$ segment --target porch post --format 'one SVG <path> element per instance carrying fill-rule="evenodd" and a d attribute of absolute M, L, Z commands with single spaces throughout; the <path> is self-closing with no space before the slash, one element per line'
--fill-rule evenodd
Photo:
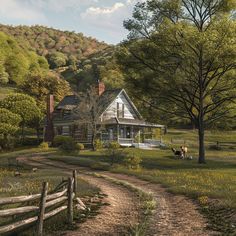
<path fill-rule="evenodd" d="M 134 141 L 134 128 L 135 127 L 131 126 L 131 133 L 132 145 Z"/>
<path fill-rule="evenodd" d="M 117 124 L 117 141 L 119 144 L 119 124 Z"/>

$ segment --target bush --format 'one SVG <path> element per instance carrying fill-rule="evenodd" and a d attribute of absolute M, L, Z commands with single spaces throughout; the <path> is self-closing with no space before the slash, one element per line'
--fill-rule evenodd
<path fill-rule="evenodd" d="M 49 144 L 46 142 L 42 142 L 39 146 L 40 149 L 47 150 L 49 149 Z"/>
<path fill-rule="evenodd" d="M 71 137 L 65 137 L 64 141 L 63 142 L 60 146 L 60 147 L 63 151 L 70 152 L 74 151 L 75 149 L 75 142 L 73 138 Z"/>
<path fill-rule="evenodd" d="M 124 161 L 124 163 L 128 168 L 133 169 L 138 169 L 140 166 L 140 164 L 142 161 L 141 157 L 137 156 L 133 154 L 127 154 L 129 155 L 125 156 Z"/>
<path fill-rule="evenodd" d="M 102 149 L 103 147 L 103 143 L 100 139 L 96 139 L 95 142 L 95 149 L 98 150 Z"/>
<path fill-rule="evenodd" d="M 110 162 L 112 166 L 115 162 L 116 163 L 122 162 L 124 155 L 123 151 L 120 148 L 120 144 L 117 142 L 113 141 L 108 144 L 108 148 L 105 150 L 105 154 L 110 158 Z"/>
<path fill-rule="evenodd" d="M 84 150 L 84 145 L 81 143 L 76 143 L 75 146 L 75 150 L 79 151 Z"/>
<path fill-rule="evenodd" d="M 58 147 L 60 147 L 63 143 L 67 141 L 68 137 L 66 136 L 60 135 L 58 135 L 54 137 L 53 142 L 53 146 Z"/>

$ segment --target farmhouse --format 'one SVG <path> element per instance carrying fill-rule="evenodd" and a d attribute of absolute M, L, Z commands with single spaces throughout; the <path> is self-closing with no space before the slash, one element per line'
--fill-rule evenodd
<path fill-rule="evenodd" d="M 143 143 L 154 145 L 159 142 L 161 130 L 165 127 L 162 125 L 150 123 L 144 120 L 124 89 L 105 90 L 105 85 L 101 82 L 98 83 L 97 90 L 99 96 L 98 105 L 101 108 L 97 125 L 99 132 L 98 138 L 105 142 L 115 141 L 119 142 L 121 146 L 134 146 L 138 144 Z M 80 101 L 79 97 L 76 95 L 71 95 L 67 96 L 54 108 L 53 96 L 49 95 L 47 103 L 47 121 L 45 127 L 45 141 L 52 141 L 54 136 L 57 135 L 71 136 L 80 143 L 91 143 L 91 132 L 86 124 L 80 122 L 74 114 L 74 109 L 78 108 Z"/>

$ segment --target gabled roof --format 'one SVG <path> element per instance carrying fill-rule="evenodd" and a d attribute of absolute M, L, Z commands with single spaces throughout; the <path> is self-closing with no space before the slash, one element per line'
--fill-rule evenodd
<path fill-rule="evenodd" d="M 127 94 L 124 89 L 112 89 L 110 90 L 105 90 L 99 98 L 98 105 L 100 108 L 100 115 L 102 115 L 109 107 L 117 97 L 118 96 L 122 93 L 123 93 L 126 99 L 127 99 L 131 106 L 133 108 L 139 119 L 142 119 L 142 117 L 140 113 L 138 111 L 136 107 L 131 100 Z M 61 110 L 59 109 L 68 110 L 72 110 L 78 106 L 80 102 L 80 100 L 78 96 L 76 95 L 68 95 L 63 98 L 56 107 L 55 110 Z"/>
<path fill-rule="evenodd" d="M 59 103 L 56 107 L 55 109 L 60 109 L 71 110 L 76 107 L 79 103 L 80 101 L 78 96 L 76 95 L 67 95 L 69 96 L 65 96 Z"/>
<path fill-rule="evenodd" d="M 118 96 L 122 93 L 123 93 L 125 97 L 131 106 L 134 110 L 139 119 L 142 119 L 142 117 L 141 115 L 134 104 L 133 103 L 124 89 L 118 89 L 114 90 L 108 90 L 104 92 L 101 96 L 101 105 L 103 102 L 104 106 L 104 109 L 102 109 L 101 115 L 109 108 L 112 103 L 117 97 Z"/>
<path fill-rule="evenodd" d="M 122 89 L 114 89 L 110 90 L 105 90 L 101 95 L 99 98 L 98 105 L 99 105 L 101 109 L 100 110 L 101 112 L 100 113 L 102 114 L 116 98 L 122 91 Z"/>

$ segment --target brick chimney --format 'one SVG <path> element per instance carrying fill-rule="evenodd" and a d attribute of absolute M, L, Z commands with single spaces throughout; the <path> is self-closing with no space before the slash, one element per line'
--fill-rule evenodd
<path fill-rule="evenodd" d="M 98 95 L 100 96 L 105 90 L 105 84 L 102 82 L 98 81 Z"/>
<path fill-rule="evenodd" d="M 46 122 L 44 138 L 44 141 L 48 142 L 52 142 L 54 137 L 53 123 L 53 119 L 54 103 L 54 99 L 53 94 L 52 96 L 51 94 L 47 96 L 47 107 Z"/>

